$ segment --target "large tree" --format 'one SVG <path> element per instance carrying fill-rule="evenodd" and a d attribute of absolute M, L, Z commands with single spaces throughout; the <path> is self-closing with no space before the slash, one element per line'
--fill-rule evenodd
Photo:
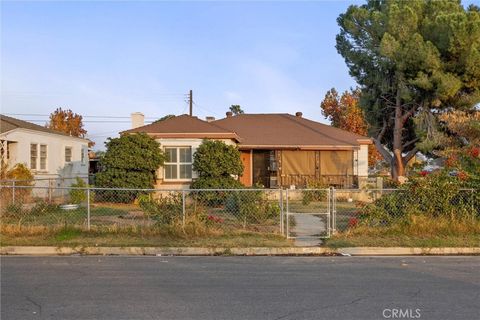
<path fill-rule="evenodd" d="M 421 149 L 432 149 L 440 147 L 442 139 L 435 139 L 435 117 L 443 111 L 455 109 L 472 109 L 480 100 L 480 9 L 472 5 L 466 10 L 459 1 L 445 0 L 413 0 L 409 1 L 395 0 L 371 0 L 361 6 L 353 5 L 337 19 L 341 29 L 336 39 L 338 52 L 344 57 L 351 75 L 355 78 L 361 89 L 361 104 L 374 135 L 376 147 L 385 159 L 391 163 L 392 178 L 397 179 L 405 174 L 405 164 Z"/>
<path fill-rule="evenodd" d="M 368 123 L 366 122 L 363 110 L 359 107 L 360 90 L 356 89 L 354 90 L 346 91 L 340 96 L 334 87 L 327 92 L 320 106 L 322 110 L 322 114 L 331 122 L 332 126 L 357 134 L 367 136 L 368 134 Z M 375 165 L 381 157 L 380 155 L 373 145 L 369 145 L 369 156 L 368 161 L 370 166 Z"/>
<path fill-rule="evenodd" d="M 73 112 L 71 109 L 65 110 L 61 108 L 57 108 L 54 112 L 51 113 L 49 121 L 46 126 L 51 129 L 65 133 L 69 135 L 84 138 L 87 132 L 83 127 L 82 116 Z"/>

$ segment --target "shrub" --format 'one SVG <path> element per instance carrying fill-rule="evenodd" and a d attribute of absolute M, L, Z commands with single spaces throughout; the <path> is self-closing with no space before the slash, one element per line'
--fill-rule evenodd
<path fill-rule="evenodd" d="M 17 163 L 10 169 L 6 164 L 2 164 L 0 171 L 0 179 L 5 180 L 15 180 L 15 186 L 20 186 L 23 188 L 15 188 L 15 197 L 16 201 L 25 202 L 31 195 L 31 189 L 24 187 L 32 186 L 34 177 L 32 172 L 30 170 L 26 165 L 21 163 Z M 0 197 L 3 204 L 10 203 L 13 199 L 13 188 L 1 188 L 0 193 Z M 4 183 L 7 185 L 12 185 L 12 183 Z"/>
<path fill-rule="evenodd" d="M 38 200 L 30 210 L 30 215 L 37 216 L 38 216 L 54 212 L 58 209 L 58 205 L 48 202 L 44 200 Z"/>
<path fill-rule="evenodd" d="M 240 189 L 245 187 L 239 182 L 231 177 L 205 177 L 197 179 L 192 183 L 191 188 L 194 189 Z M 209 206 L 219 206 L 224 204 L 226 199 L 231 192 L 232 191 L 222 191 L 214 190 L 216 191 L 211 191 L 192 192 L 193 196 L 204 205 Z"/>
<path fill-rule="evenodd" d="M 221 141 L 204 140 L 196 151 L 194 155 L 193 169 L 198 173 L 198 178 L 191 185 L 191 189 L 238 189 L 244 186 L 233 176 L 240 176 L 243 172 L 243 165 L 240 158 L 240 153 L 235 146 L 228 145 Z M 213 192 L 203 192 L 196 194 L 196 198 L 205 205 L 212 206 L 223 205 L 227 196 L 226 192 L 211 191 Z"/>
<path fill-rule="evenodd" d="M 160 144 L 152 138 L 142 132 L 137 134 L 129 134 L 123 135 L 119 138 L 110 138 L 106 143 L 107 150 L 100 163 L 105 170 L 96 174 L 95 180 L 98 186 L 109 188 L 121 188 L 144 189 L 153 188 L 156 180 L 155 172 L 165 162 L 165 156 L 160 148 Z M 120 202 L 128 203 L 133 201 L 142 192 L 138 191 L 127 191 L 119 193 L 108 190 L 101 190 L 98 194 L 99 199 L 103 201 Z"/>
<path fill-rule="evenodd" d="M 182 196 L 178 194 L 161 195 L 157 198 L 153 198 L 153 194 L 147 195 L 143 195 L 139 196 L 138 201 L 140 206 L 145 213 L 152 218 L 162 225 L 172 224 L 176 220 L 182 219 L 182 211 L 183 207 L 182 202 Z"/>
<path fill-rule="evenodd" d="M 240 158 L 240 153 L 236 146 L 228 145 L 221 141 L 213 140 L 204 140 L 196 151 L 194 155 L 193 169 L 197 172 L 199 178 L 209 177 L 214 178 L 224 177 L 239 176 L 243 173 L 243 165 Z"/>
<path fill-rule="evenodd" d="M 235 216 L 239 220 L 243 222 L 245 227 L 247 223 L 264 223 L 271 219 L 278 219 L 280 212 L 280 208 L 278 203 L 269 201 L 263 197 L 262 191 L 242 191 L 230 193 L 225 202 L 225 210 Z"/>
<path fill-rule="evenodd" d="M 81 203 L 86 201 L 87 199 L 87 191 L 83 189 L 70 189 L 69 194 L 71 203 L 77 204 L 81 204 Z M 83 179 L 82 179 L 78 177 L 76 179 L 76 183 L 72 184 L 71 187 L 76 188 L 87 188 L 88 186 Z M 93 202 L 94 196 L 94 192 L 90 190 L 90 201 Z"/>
<path fill-rule="evenodd" d="M 402 221 L 407 224 L 412 220 L 412 216 L 424 216 L 432 219 L 443 218 L 447 218 L 452 221 L 475 217 L 480 218 L 480 203 L 474 196 L 475 193 L 471 193 L 467 190 L 461 190 L 464 186 L 464 181 L 457 175 L 452 175 L 451 171 L 447 169 L 436 172 L 423 176 L 411 177 L 409 181 L 401 186 L 398 191 L 385 195 L 362 209 L 360 217 L 370 225 L 383 225 L 390 224 L 395 221 Z"/>
<path fill-rule="evenodd" d="M 307 190 L 303 190 L 302 191 L 302 203 L 303 205 L 307 205 L 309 204 L 313 201 L 325 201 L 327 200 L 328 192 L 326 189 L 330 188 L 329 187 L 321 182 L 321 181 L 316 180 L 314 181 L 309 181 L 307 184 Z M 318 189 L 316 190 L 308 190 L 309 189 Z"/>

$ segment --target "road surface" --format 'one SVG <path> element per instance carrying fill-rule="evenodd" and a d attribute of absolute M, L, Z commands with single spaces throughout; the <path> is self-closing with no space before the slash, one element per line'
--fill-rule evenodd
<path fill-rule="evenodd" d="M 1 319 L 223 319 L 270 319 L 274 320 L 303 319 L 397 319 L 449 319 L 480 319 L 480 257 L 223 257 L 125 257 L 111 256 L 21 257 L 3 256 L 1 260 Z"/>

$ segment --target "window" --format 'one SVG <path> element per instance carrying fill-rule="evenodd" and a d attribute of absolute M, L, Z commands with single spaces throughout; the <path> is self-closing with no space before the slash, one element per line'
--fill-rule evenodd
<path fill-rule="evenodd" d="M 81 164 L 86 164 L 86 149 L 82 147 L 81 152 Z"/>
<path fill-rule="evenodd" d="M 192 152 L 191 147 L 169 147 L 165 149 L 165 153 L 167 158 L 164 166 L 165 172 L 165 180 L 190 180 L 192 177 Z"/>
<path fill-rule="evenodd" d="M 40 170 L 47 170 L 47 145 L 40 145 Z"/>
<path fill-rule="evenodd" d="M 65 162 L 68 163 L 72 161 L 72 148 L 70 147 L 65 147 Z"/>
<path fill-rule="evenodd" d="M 36 170 L 37 168 L 37 163 L 38 153 L 37 144 L 31 144 L 30 149 L 30 167 L 32 170 Z"/>

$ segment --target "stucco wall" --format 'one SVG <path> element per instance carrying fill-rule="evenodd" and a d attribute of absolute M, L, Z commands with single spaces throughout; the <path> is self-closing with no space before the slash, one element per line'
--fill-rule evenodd
<path fill-rule="evenodd" d="M 182 139 L 178 138 L 172 139 L 164 138 L 156 139 L 156 141 L 160 143 L 162 149 L 166 147 L 192 147 L 192 158 L 198 147 L 202 144 L 203 139 Z M 172 181 L 166 182 L 163 181 L 164 173 L 164 168 L 160 167 L 157 171 L 157 180 L 156 187 L 163 189 L 188 189 L 191 182 Z M 235 145 L 235 142 L 230 139 L 216 139 L 222 141 L 228 145 Z M 197 173 L 194 170 L 192 173 L 192 178 L 194 179 L 198 177 Z"/>
<path fill-rule="evenodd" d="M 2 138 L 16 143 L 10 144 L 10 155 L 9 164 L 24 163 L 30 168 L 30 144 L 38 144 L 38 149 L 37 170 L 32 170 L 36 178 L 61 177 L 84 176 L 88 175 L 88 141 L 83 139 L 24 129 L 16 129 L 1 135 Z M 40 144 L 47 145 L 47 153 L 46 170 L 39 170 L 40 160 Z M 70 163 L 65 163 L 65 147 L 72 147 L 72 158 Z M 81 153 L 84 152 L 84 163 L 81 162 Z"/>

